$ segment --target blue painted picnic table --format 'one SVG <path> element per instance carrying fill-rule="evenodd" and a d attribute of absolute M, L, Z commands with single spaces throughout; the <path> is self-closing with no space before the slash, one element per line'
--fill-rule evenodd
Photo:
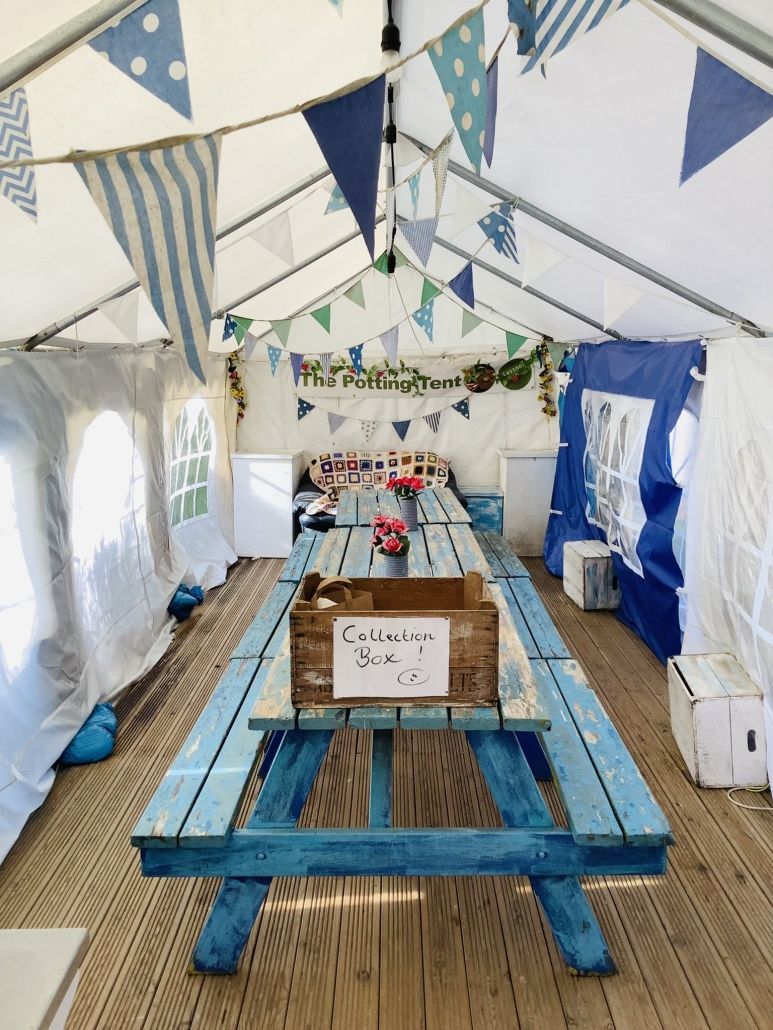
<path fill-rule="evenodd" d="M 447 521 L 430 521 L 440 510 L 426 505 L 424 521 L 412 536 L 412 576 L 459 576 L 472 569 L 483 574 L 500 611 L 500 697 L 497 707 L 382 706 L 298 709 L 290 702 L 289 610 L 303 575 L 312 571 L 358 577 L 379 576 L 381 562 L 368 545 L 369 530 L 343 508 L 344 524 L 322 535 L 299 536 L 276 585 L 234 651 L 225 674 L 132 834 L 145 875 L 223 877 L 223 882 L 195 948 L 191 968 L 198 972 L 233 972 L 273 877 L 335 875 L 528 875 L 568 967 L 580 974 L 607 974 L 615 969 L 600 926 L 579 882 L 580 875 L 664 874 L 671 835 L 668 824 L 617 732 L 560 637 L 523 567 L 501 536 L 473 533 L 467 521 L 443 507 Z M 391 825 L 393 732 L 397 727 L 426 730 L 449 729 L 465 733 L 500 813 L 502 828 L 399 828 Z M 373 731 L 368 829 L 298 829 L 296 823 L 335 731 L 347 725 Z M 536 781 L 551 778 L 557 783 L 569 828 L 556 827 Z M 244 792 L 258 761 L 262 785 L 246 827 L 233 827 Z"/>

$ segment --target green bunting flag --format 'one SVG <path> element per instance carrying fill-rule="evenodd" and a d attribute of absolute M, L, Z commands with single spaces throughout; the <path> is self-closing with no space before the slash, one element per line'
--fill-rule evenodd
<path fill-rule="evenodd" d="M 280 342 L 284 346 L 286 346 L 288 341 L 292 322 L 292 319 L 286 318 L 287 319 L 276 320 L 270 322 L 271 327 Z"/>
<path fill-rule="evenodd" d="M 243 342 L 245 334 L 251 327 L 253 321 L 254 320 L 238 316 L 230 316 L 235 324 L 234 329 L 234 335 L 239 345 Z"/>
<path fill-rule="evenodd" d="M 386 251 L 379 256 L 374 263 L 374 268 L 382 274 L 387 275 L 388 273 L 388 257 Z"/>
<path fill-rule="evenodd" d="M 504 334 L 506 335 L 508 358 L 512 359 L 526 342 L 526 337 L 508 331 Z"/>
<path fill-rule="evenodd" d="M 461 336 L 464 337 L 480 325 L 483 320 L 480 318 L 471 311 L 463 308 L 462 316 Z"/>
<path fill-rule="evenodd" d="M 420 304 L 422 306 L 441 292 L 440 288 L 425 277 L 423 281 L 421 300 Z"/>
<path fill-rule="evenodd" d="M 311 316 L 320 324 L 327 333 L 330 333 L 330 303 L 320 308 L 310 312 Z"/>
<path fill-rule="evenodd" d="M 365 310 L 365 304 L 362 281 L 358 280 L 342 295 Z"/>

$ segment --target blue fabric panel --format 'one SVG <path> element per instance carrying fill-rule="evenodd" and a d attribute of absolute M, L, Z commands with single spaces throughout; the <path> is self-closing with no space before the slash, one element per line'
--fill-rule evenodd
<path fill-rule="evenodd" d="M 612 557 L 623 595 L 618 617 L 640 635 L 662 661 L 681 650 L 677 589 L 683 585 L 682 575 L 674 556 L 672 544 L 674 523 L 681 495 L 669 468 L 668 438 L 682 410 L 693 381 L 689 370 L 700 363 L 702 343 L 635 343 L 626 341 L 580 346 L 572 369 L 572 382 L 566 394 L 560 440 L 569 445 L 559 450 L 551 508 L 563 514 L 550 516 L 543 553 L 547 567 L 554 575 L 563 575 L 563 547 L 565 540 L 606 539 L 604 531 L 587 520 L 584 457 L 586 434 L 582 411 L 583 393 L 585 389 L 654 401 L 646 436 L 639 478 L 640 495 L 646 518 L 635 549 L 644 574 L 639 575 L 614 550 Z"/>

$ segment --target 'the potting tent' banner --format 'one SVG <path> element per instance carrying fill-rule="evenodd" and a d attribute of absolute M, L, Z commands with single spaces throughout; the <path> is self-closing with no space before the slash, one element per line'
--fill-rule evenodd
<path fill-rule="evenodd" d="M 569 540 L 600 539 L 609 543 L 622 594 L 619 617 L 645 640 L 662 661 L 681 650 L 677 589 L 684 583 L 673 549 L 674 525 L 681 494 L 670 469 L 669 437 L 682 410 L 693 381 L 689 371 L 700 363 L 701 343 L 638 343 L 624 341 L 579 347 L 565 399 L 558 462 L 544 552 L 546 564 L 555 575 L 563 574 L 563 544 Z"/>

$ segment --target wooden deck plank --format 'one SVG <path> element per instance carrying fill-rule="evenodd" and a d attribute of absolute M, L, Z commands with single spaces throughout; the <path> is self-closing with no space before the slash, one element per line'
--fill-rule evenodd
<path fill-rule="evenodd" d="M 311 536 L 301 534 L 296 538 L 290 554 L 285 562 L 279 577 L 280 581 L 298 582 L 303 576 L 305 568 L 309 558 L 313 543 Z"/>
<path fill-rule="evenodd" d="M 318 571 L 322 577 L 335 576 L 339 574 L 348 542 L 350 530 L 346 528 L 333 528 L 327 532 L 318 553 L 309 564 L 308 571 Z"/>
<path fill-rule="evenodd" d="M 447 527 L 449 536 L 463 575 L 472 570 L 478 572 L 487 580 L 491 580 L 495 578 L 490 566 L 483 553 L 472 531 L 468 525 L 460 524 L 452 524 Z"/>
<path fill-rule="evenodd" d="M 508 584 L 520 609 L 542 658 L 570 658 L 571 655 L 537 593 L 530 579 L 523 577 L 509 579 Z"/>

